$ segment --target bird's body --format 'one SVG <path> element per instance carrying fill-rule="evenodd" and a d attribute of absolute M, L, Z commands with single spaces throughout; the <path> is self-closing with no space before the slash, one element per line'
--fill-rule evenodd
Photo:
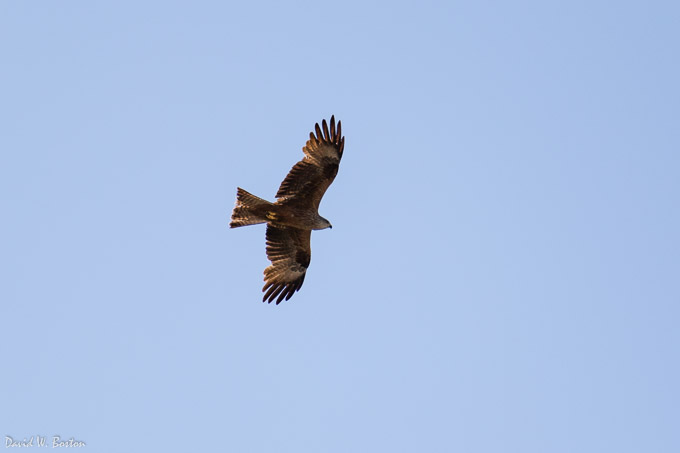
<path fill-rule="evenodd" d="M 284 298 L 288 300 L 302 286 L 311 258 L 310 236 L 312 230 L 319 230 L 332 227 L 329 221 L 319 215 L 318 210 L 320 201 L 328 187 L 336 176 L 344 148 L 344 138 L 341 133 L 341 123 L 338 122 L 336 131 L 334 116 L 330 119 L 330 131 L 325 119 L 322 123 L 323 130 L 317 122 L 315 127 L 316 135 L 312 132 L 309 139 L 303 149 L 305 156 L 290 171 L 282 183 L 276 195 L 277 200 L 273 203 L 255 196 L 238 187 L 236 204 L 231 217 L 230 228 L 263 223 L 267 223 L 266 242 L 267 255 L 272 264 L 265 269 L 264 301 L 280 303 Z"/>
<path fill-rule="evenodd" d="M 237 217 L 242 222 L 247 218 L 247 221 L 255 221 L 252 223 L 236 224 L 239 220 L 232 220 L 232 227 L 243 226 L 247 224 L 264 223 L 279 227 L 289 227 L 298 228 L 304 230 L 317 230 L 324 229 L 329 227 L 329 222 L 318 214 L 318 211 L 299 206 L 286 199 L 278 200 L 273 203 L 260 199 L 254 203 L 246 204 L 247 214 L 243 210 L 243 198 L 248 197 L 258 198 L 240 188 L 237 188 L 237 204 L 241 199 L 241 206 L 237 205 L 235 211 L 238 207 Z"/>

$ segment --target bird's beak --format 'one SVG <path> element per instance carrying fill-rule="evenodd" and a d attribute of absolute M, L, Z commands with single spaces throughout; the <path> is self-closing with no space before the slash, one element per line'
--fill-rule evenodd
<path fill-rule="evenodd" d="M 334 227 L 331 225 L 329 225 L 330 229 L 331 229 Z"/>

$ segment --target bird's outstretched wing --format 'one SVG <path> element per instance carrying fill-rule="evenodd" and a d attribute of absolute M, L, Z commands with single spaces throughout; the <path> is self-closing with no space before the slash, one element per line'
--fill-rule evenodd
<path fill-rule="evenodd" d="M 310 241 L 311 231 L 288 227 L 278 227 L 268 224 L 266 232 L 266 253 L 272 264 L 264 270 L 264 276 L 265 284 L 262 291 L 266 293 L 262 300 L 270 303 L 276 299 L 276 305 L 284 299 L 289 300 L 293 294 L 301 288 L 311 259 L 311 252 Z"/>
<path fill-rule="evenodd" d="M 337 122 L 337 130 L 334 115 L 330 121 L 330 130 L 325 119 L 321 128 L 317 122 L 315 126 L 315 133 L 310 131 L 310 138 L 302 149 L 305 155 L 303 159 L 294 165 L 280 186 L 276 196 L 283 203 L 294 203 L 300 206 L 309 206 L 318 209 L 321 199 L 327 189 L 333 181 L 338 171 L 338 167 L 344 150 L 344 139 L 342 135 L 341 122 Z"/>

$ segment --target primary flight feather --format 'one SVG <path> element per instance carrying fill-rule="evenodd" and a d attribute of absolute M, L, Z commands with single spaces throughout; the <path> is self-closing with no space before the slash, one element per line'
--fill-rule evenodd
<path fill-rule="evenodd" d="M 238 187 L 236 205 L 232 213 L 230 228 L 263 223 L 267 223 L 266 238 L 266 254 L 271 263 L 264 271 L 263 301 L 280 303 L 283 299 L 287 300 L 302 287 L 311 258 L 311 250 L 310 243 L 311 231 L 332 227 L 329 221 L 319 215 L 318 210 L 321 199 L 337 174 L 344 147 L 340 121 L 336 124 L 332 115 L 329 128 L 327 122 L 323 119 L 321 127 L 317 123 L 306 144 L 302 149 L 305 155 L 301 161 L 294 165 L 281 184 L 276 195 L 277 200 L 273 203 L 257 197 Z"/>

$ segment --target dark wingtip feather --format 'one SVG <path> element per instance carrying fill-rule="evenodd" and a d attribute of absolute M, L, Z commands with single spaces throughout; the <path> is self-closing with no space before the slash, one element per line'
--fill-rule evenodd
<path fill-rule="evenodd" d="M 263 298 L 263 302 L 267 302 L 271 303 L 278 294 L 278 291 L 282 290 L 280 285 L 275 285 L 272 283 L 268 283 L 263 289 L 263 293 L 266 289 L 266 292 Z"/>
<path fill-rule="evenodd" d="M 274 302 L 278 305 L 284 300 L 289 300 L 296 292 L 300 290 L 304 282 L 304 275 L 299 279 L 292 282 L 281 282 L 277 283 L 271 282 L 267 282 L 261 291 L 265 292 L 262 301 L 269 303 Z"/>
<path fill-rule="evenodd" d="M 325 119 L 323 119 L 322 124 L 324 136 L 324 140 L 329 141 L 331 140 L 331 137 L 329 133 L 328 125 Z"/>

